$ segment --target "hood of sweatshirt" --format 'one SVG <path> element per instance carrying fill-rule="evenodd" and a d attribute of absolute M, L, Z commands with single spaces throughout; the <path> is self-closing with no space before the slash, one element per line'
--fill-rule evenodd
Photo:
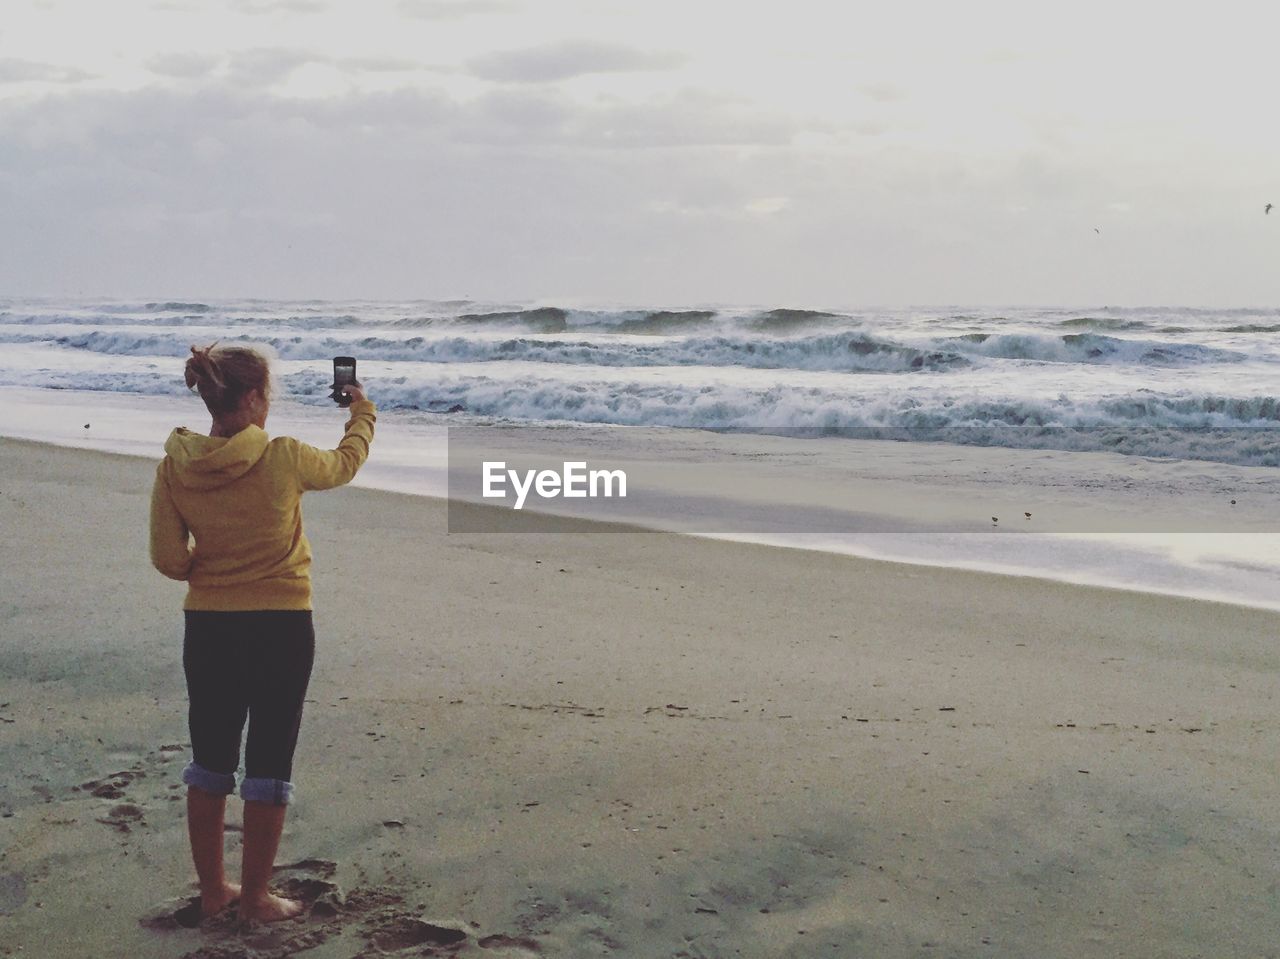
<path fill-rule="evenodd" d="M 255 425 L 249 425 L 231 437 L 212 437 L 191 431 L 184 427 L 175 428 L 167 440 L 164 449 L 173 464 L 173 477 L 187 489 L 206 490 L 221 487 L 241 477 L 256 465 L 269 446 L 269 437 L 263 429 Z"/>

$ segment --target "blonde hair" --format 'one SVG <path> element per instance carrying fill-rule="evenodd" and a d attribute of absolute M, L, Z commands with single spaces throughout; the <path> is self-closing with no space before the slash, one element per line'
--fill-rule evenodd
<path fill-rule="evenodd" d="M 192 356 L 186 361 L 185 380 L 188 388 L 199 392 L 210 413 L 215 415 L 231 413 L 238 409 L 244 397 L 254 391 L 260 391 L 264 397 L 270 396 L 271 384 L 270 366 L 272 357 L 263 346 L 218 346 L 216 341 L 203 348 L 191 346 Z"/>

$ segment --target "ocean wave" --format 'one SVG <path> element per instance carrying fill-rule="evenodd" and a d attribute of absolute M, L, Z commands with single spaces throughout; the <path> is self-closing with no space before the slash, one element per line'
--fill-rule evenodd
<path fill-rule="evenodd" d="M 750 311 L 699 309 L 671 310 L 568 310 L 568 324 L 570 328 L 586 328 L 625 333 L 677 334 L 692 331 L 702 331 L 716 325 L 730 331 L 741 329 L 763 332 L 782 333 L 810 328 L 832 320 L 850 320 L 846 315 L 806 309 L 778 308 L 765 311 Z"/>
<path fill-rule="evenodd" d="M 1112 317 L 1077 317 L 1058 321 L 1057 325 L 1061 327 L 1116 331 L 1128 331 L 1144 329 L 1148 327 L 1147 322 L 1140 320 L 1129 320 Z"/>
<path fill-rule="evenodd" d="M 1038 334 L 993 333 L 978 332 L 948 338 L 943 341 L 963 353 L 996 358 L 1058 363 L 1103 363 L 1154 366 L 1174 366 L 1207 363 L 1239 362 L 1248 358 L 1244 353 L 1194 344 L 1121 338 L 1092 333 L 1074 333 L 1057 336 Z"/>
<path fill-rule="evenodd" d="M 518 325 L 537 332 L 550 333 L 564 332 L 567 328 L 566 311 L 557 307 L 543 307 L 538 309 L 484 313 L 472 313 L 459 315 L 456 319 L 457 323 L 473 325 Z"/>
<path fill-rule="evenodd" d="M 533 378 L 509 380 L 478 376 L 446 376 L 433 381 L 404 378 L 402 382 L 379 385 L 379 407 L 424 410 L 452 409 L 501 421 L 563 422 L 712 429 L 797 430 L 840 435 L 853 431 L 889 438 L 1122 452 L 1137 455 L 1202 459 L 1246 465 L 1280 466 L 1280 402 L 1274 397 L 1249 397 L 1152 395 L 1135 402 L 1133 397 L 1119 396 L 1075 402 L 1065 395 L 1049 401 L 1012 397 L 921 396 L 907 389 L 868 397 L 822 389 L 781 386 L 765 389 L 650 383 L 565 383 Z M 311 377 L 294 382 L 297 389 L 321 399 L 327 394 Z"/>
<path fill-rule="evenodd" d="M 206 313 L 212 312 L 215 308 L 207 304 L 195 302 L 184 302 L 170 301 L 168 302 L 153 302 L 145 304 L 145 309 L 150 312 Z"/>
<path fill-rule="evenodd" d="M 551 306 L 537 308 L 451 315 L 408 317 L 391 322 L 394 327 L 424 328 L 463 325 L 507 327 L 545 333 L 557 333 L 575 330 L 590 330 L 608 333 L 668 335 L 705 331 L 714 327 L 777 333 L 806 330 L 835 321 L 850 321 L 847 316 L 822 311 L 782 308 L 765 311 L 722 311 L 707 309 L 663 310 L 624 309 L 620 310 L 588 309 L 571 309 Z"/>
<path fill-rule="evenodd" d="M 418 406 L 424 401 L 461 403 L 469 412 L 516 419 L 572 420 L 596 423 L 706 427 L 767 426 L 792 427 L 1061 427 L 1082 428 L 1136 426 L 1181 428 L 1280 427 L 1280 399 L 1268 396 L 1247 397 L 1151 395 L 1146 397 L 1118 396 L 1077 402 L 1064 395 L 1049 401 L 1014 397 L 963 397 L 942 393 L 926 398 L 908 390 L 870 396 L 809 387 L 780 386 L 769 388 L 696 386 L 666 383 L 564 382 L 534 378 L 510 380 L 478 376 L 446 376 L 434 381 L 409 379 L 380 388 L 390 406 Z"/>
<path fill-rule="evenodd" d="M 623 320 L 612 327 L 614 331 L 622 333 L 661 334 L 683 333 L 692 330 L 704 329 L 711 324 L 716 315 L 713 311 L 659 311 L 640 318 Z"/>
<path fill-rule="evenodd" d="M 1219 332 L 1232 333 L 1247 333 L 1251 334 L 1262 333 L 1273 333 L 1280 332 L 1280 324 L 1245 324 L 1220 328 Z"/>
<path fill-rule="evenodd" d="M 609 332 L 632 334 L 673 334 L 709 327 L 717 315 L 714 311 L 695 310 L 673 311 L 664 310 L 650 311 L 627 310 L 617 311 L 573 311 L 558 307 L 545 306 L 532 309 L 461 315 L 437 318 L 431 325 L 453 324 L 468 325 L 503 326 L 526 329 L 532 332 L 553 334 L 565 332 L 570 329 L 594 329 Z"/>
<path fill-rule="evenodd" d="M 158 329 L 196 327 L 216 328 L 241 327 L 284 328 L 305 331 L 318 331 L 353 328 L 364 325 L 364 321 L 352 314 L 282 315 L 277 316 L 249 314 L 212 316 L 198 313 L 178 315 L 146 315 L 134 310 L 127 314 L 119 312 L 110 314 L 58 312 L 54 313 L 39 313 L 21 312 L 0 316 L 0 328 L 7 326 L 88 326 L 108 330 L 114 327 L 150 327 Z"/>
<path fill-rule="evenodd" d="M 1097 405 L 1104 415 L 1117 420 L 1187 427 L 1259 426 L 1280 424 L 1280 399 L 1274 396 L 1230 397 L 1215 395 L 1186 396 L 1182 397 L 1153 394 L 1107 398 Z"/>
<path fill-rule="evenodd" d="M 566 338 L 435 336 L 392 337 L 375 335 L 342 337 L 306 335 L 304 330 L 287 336 L 242 334 L 219 337 L 222 343 L 259 342 L 272 346 L 284 359 L 316 360 L 342 354 L 374 360 L 440 363 L 466 363 L 517 359 L 549 363 L 615 366 L 725 366 L 816 371 L 879 372 L 956 369 L 979 359 L 1075 364 L 1102 364 L 1170 367 L 1240 362 L 1249 358 L 1241 352 L 1185 343 L 1124 339 L 1089 333 L 1052 335 L 976 333 L 902 343 L 855 329 L 813 335 L 768 337 L 740 332 L 706 336 L 671 337 L 652 343 L 630 338 L 571 336 Z M 46 343 L 64 348 L 119 355 L 185 356 L 191 337 L 181 333 L 93 330 L 71 334 L 54 331 L 0 332 L 0 342 Z"/>
<path fill-rule="evenodd" d="M 751 328 L 764 331 L 775 332 L 806 329 L 825 322 L 839 318 L 838 314 L 804 309 L 779 308 L 762 313 L 752 318 L 748 324 Z"/>
<path fill-rule="evenodd" d="M 659 342 L 519 337 L 502 339 L 453 336 L 395 338 L 372 335 L 362 337 L 268 336 L 239 335 L 220 338 L 221 344 L 262 343 L 271 346 L 283 360 L 325 360 L 335 355 L 355 355 L 367 360 L 433 363 L 469 363 L 518 360 L 559 364 L 623 367 L 695 366 L 842 372 L 900 372 L 941 370 L 968 365 L 970 361 L 954 350 L 922 349 L 876 338 L 862 332 L 850 331 L 803 338 L 768 338 L 726 335 L 672 339 Z M 72 334 L 0 333 L 0 342 L 40 342 L 64 348 L 111 355 L 185 357 L 190 347 L 190 337 L 180 334 L 96 331 Z"/>
<path fill-rule="evenodd" d="M 909 388 L 844 390 L 828 386 L 768 386 L 597 379 L 568 382 L 536 376 L 494 376 L 459 374 L 444 367 L 417 366 L 401 375 L 378 377 L 375 394 L 380 409 L 390 417 L 402 410 L 461 414 L 468 422 L 552 422 L 709 429 L 739 429 L 793 434 L 841 436 L 1111 452 L 1280 467 L 1280 397 L 1141 392 L 1087 397 L 1029 398 Z M 148 363 L 127 370 L 31 368 L 0 370 L 2 385 L 179 396 L 189 393 L 176 367 Z M 313 370 L 282 374 L 278 379 L 283 397 L 307 403 L 329 404 L 328 378 Z"/>

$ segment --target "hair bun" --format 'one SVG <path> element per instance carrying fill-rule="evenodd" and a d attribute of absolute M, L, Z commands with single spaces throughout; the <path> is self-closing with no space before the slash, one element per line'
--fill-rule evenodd
<path fill-rule="evenodd" d="M 219 347 L 215 341 L 204 348 L 191 345 L 191 355 L 186 362 L 184 379 L 189 389 L 197 390 L 214 416 L 234 411 L 248 392 L 258 391 L 266 395 L 270 388 L 270 358 L 262 349 L 247 345 Z"/>
<path fill-rule="evenodd" d="M 188 388 L 198 389 L 202 395 L 212 394 L 215 398 L 220 397 L 225 387 L 225 383 L 218 367 L 217 360 L 211 355 L 217 341 L 201 348 L 192 345 L 190 348 L 192 355 L 185 365 L 185 381 Z"/>

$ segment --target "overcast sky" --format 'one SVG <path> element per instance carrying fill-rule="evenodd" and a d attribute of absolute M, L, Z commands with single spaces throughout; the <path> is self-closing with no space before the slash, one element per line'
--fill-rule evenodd
<path fill-rule="evenodd" d="M 849 0 L 180 0 L 5 0 L 0 27 L 0 295 L 151 297 L 416 298 L 455 297 L 652 306 L 715 303 L 827 307 L 886 304 L 1172 304 L 1280 306 L 1280 208 L 1264 216 L 1264 203 L 1280 201 L 1280 18 L 1263 3 L 856 2 Z"/>

